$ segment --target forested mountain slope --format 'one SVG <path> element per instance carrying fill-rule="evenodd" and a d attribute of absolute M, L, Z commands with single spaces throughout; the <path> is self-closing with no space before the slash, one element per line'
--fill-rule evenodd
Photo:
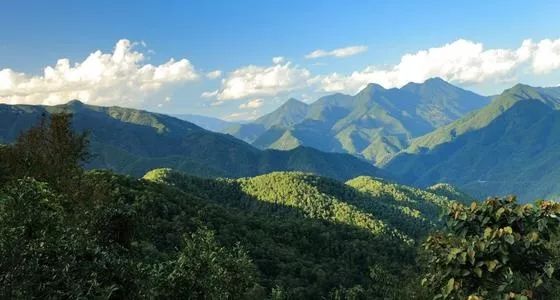
<path fill-rule="evenodd" d="M 333 289 L 332 282 L 347 282 L 349 287 L 359 284 L 370 289 L 370 295 L 398 295 L 397 287 L 392 282 L 384 287 L 367 275 L 354 276 L 373 267 L 385 277 L 386 282 L 398 274 L 414 273 L 409 256 L 414 253 L 419 241 L 431 231 L 440 226 L 438 216 L 452 201 L 463 197 L 459 192 L 450 198 L 425 191 L 382 181 L 368 177 L 359 177 L 344 183 L 310 174 L 277 172 L 250 178 L 233 179 L 202 179 L 181 174 L 168 169 L 158 169 L 145 174 L 144 179 L 170 186 L 204 201 L 222 207 L 232 214 L 243 214 L 247 220 L 243 221 L 252 225 L 219 221 L 210 227 L 221 235 L 240 239 L 264 277 L 272 277 L 261 283 L 270 289 L 272 281 L 286 287 L 296 298 L 315 297 L 320 293 L 321 286 Z M 211 224 L 217 216 L 213 213 L 204 219 Z M 283 281 L 289 273 L 301 268 L 297 273 L 290 273 L 290 281 Z M 324 278 L 319 273 L 331 274 Z M 353 261 L 360 256 L 363 261 Z M 264 222 L 266 226 L 257 224 Z"/>
<path fill-rule="evenodd" d="M 442 183 L 423 190 L 364 176 L 343 182 L 302 172 L 280 172 L 236 179 L 214 179 L 191 176 L 168 169 L 156 169 L 139 178 L 97 170 L 85 172 L 81 165 L 88 156 L 88 136 L 71 130 L 71 114 L 54 114 L 18 137 L 16 142 L 0 148 L 0 298 L 198 299 L 428 299 L 446 297 L 480 299 L 484 295 L 490 299 L 519 298 L 549 299 L 558 293 L 558 234 L 560 204 L 544 201 L 529 205 L 517 205 L 514 198 L 492 199 L 467 205 L 471 198 L 451 186 Z M 442 211 L 445 219 L 436 218 Z"/>
<path fill-rule="evenodd" d="M 414 141 L 411 147 L 396 157 L 385 166 L 390 171 L 394 172 L 398 178 L 409 184 L 424 186 L 439 182 L 449 182 L 478 197 L 497 195 L 517 194 L 524 202 L 536 198 L 547 198 L 558 199 L 560 192 L 559 179 L 560 159 L 560 99 L 557 88 L 535 88 L 523 85 L 517 85 L 495 98 L 491 104 L 483 109 Z"/>
<path fill-rule="evenodd" d="M 53 106 L 0 105 L 0 143 L 9 143 L 14 141 L 19 133 L 35 124 L 43 114 L 66 111 L 73 114 L 73 126 L 77 131 L 89 131 L 93 158 L 87 167 L 94 168 L 108 168 L 117 172 L 140 176 L 150 169 L 161 167 L 169 167 L 196 175 L 236 177 L 249 176 L 283 170 L 296 170 L 309 172 L 340 179 L 346 179 L 361 175 L 377 176 L 383 174 L 378 169 L 363 161 L 349 155 L 324 153 L 310 148 L 299 148 L 289 151 L 259 150 L 246 143 L 228 135 L 207 131 L 191 123 L 168 116 L 139 110 L 117 107 L 99 107 L 84 104 L 78 101 L 73 101 L 65 105 Z"/>
<path fill-rule="evenodd" d="M 456 87 L 438 78 L 432 78 L 421 84 L 410 83 L 401 88 L 387 89 L 372 83 L 354 96 L 338 94 L 323 97 L 308 105 L 291 99 L 274 112 L 248 124 L 237 125 L 225 131 L 260 148 L 289 149 L 302 145 L 316 148 L 323 151 L 349 153 L 366 159 L 378 164 L 384 162 L 397 152 L 408 146 L 411 139 L 427 133 L 436 128 L 449 123 L 476 109 L 481 108 L 489 102 L 487 98 Z"/>

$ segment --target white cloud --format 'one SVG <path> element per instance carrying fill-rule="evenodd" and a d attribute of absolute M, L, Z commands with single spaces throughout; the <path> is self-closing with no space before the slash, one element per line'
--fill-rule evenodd
<path fill-rule="evenodd" d="M 276 56 L 278 57 L 273 57 L 272 61 L 273 61 L 274 64 L 280 64 L 285 62 L 286 61 L 284 57 L 280 56 Z"/>
<path fill-rule="evenodd" d="M 161 65 L 144 64 L 145 58 L 144 54 L 134 50 L 134 45 L 128 40 L 124 39 L 117 42 L 112 53 L 104 53 L 99 50 L 92 53 L 83 61 L 72 64 L 67 58 L 59 59 L 55 66 L 47 66 L 44 70 L 42 75 L 35 76 L 17 72 L 10 69 L 0 69 L 0 102 L 7 103 L 45 104 L 49 105 L 64 103 L 72 99 L 78 99 L 91 104 L 116 104 L 130 106 L 139 106 L 156 93 L 175 84 L 196 80 L 199 76 L 189 60 L 185 59 L 176 60 L 172 59 Z"/>
<path fill-rule="evenodd" d="M 321 49 L 316 50 L 306 55 L 305 58 L 309 59 L 313 59 L 330 56 L 333 57 L 346 57 L 351 56 L 367 51 L 368 47 L 366 46 L 350 46 L 348 47 L 340 48 L 329 51 L 328 51 Z"/>
<path fill-rule="evenodd" d="M 257 118 L 258 117 L 258 113 L 257 109 L 249 112 L 242 112 L 232 113 L 222 118 L 225 120 L 230 121 L 240 121 L 253 120 Z"/>
<path fill-rule="evenodd" d="M 532 66 L 535 73 L 541 74 L 548 73 L 552 71 L 560 68 L 560 39 L 555 40 L 545 39 L 536 44 L 529 40 L 523 43 L 527 43 L 527 47 L 530 47 L 533 53 L 533 57 Z"/>
<path fill-rule="evenodd" d="M 207 78 L 210 79 L 216 79 L 222 76 L 222 71 L 220 70 L 213 70 L 215 71 L 208 72 L 206 75 Z"/>
<path fill-rule="evenodd" d="M 377 83 L 387 88 L 402 86 L 409 82 L 422 82 L 432 77 L 439 77 L 456 83 L 471 84 L 493 81 L 503 81 L 512 80 L 521 68 L 528 68 L 535 73 L 543 73 L 552 71 L 560 68 L 560 39 L 555 41 L 546 40 L 536 43 L 526 39 L 518 49 L 485 49 L 482 43 L 477 43 L 462 39 L 453 42 L 442 46 L 403 55 L 398 64 L 388 68 L 367 67 L 361 71 L 356 71 L 349 75 L 344 75 L 336 73 L 321 77 L 320 89 L 329 92 L 338 91 L 355 92 L 362 88 L 369 83 Z"/>
<path fill-rule="evenodd" d="M 222 79 L 222 86 L 218 91 L 212 92 L 205 92 L 204 95 L 209 97 L 215 93 L 218 100 L 226 100 L 239 99 L 251 97 L 274 96 L 283 93 L 306 87 L 311 79 L 311 73 L 306 69 L 294 66 L 289 62 L 281 64 L 276 64 L 267 67 L 251 65 L 240 68 L 230 73 L 227 78 Z"/>
<path fill-rule="evenodd" d="M 203 92 L 201 95 L 202 98 L 212 98 L 216 97 L 219 91 L 220 90 L 213 90 L 215 91 L 211 91 Z"/>
<path fill-rule="evenodd" d="M 264 104 L 264 103 L 263 99 L 259 98 L 255 99 L 254 99 L 240 105 L 239 108 L 242 109 L 254 109 L 262 107 Z"/>

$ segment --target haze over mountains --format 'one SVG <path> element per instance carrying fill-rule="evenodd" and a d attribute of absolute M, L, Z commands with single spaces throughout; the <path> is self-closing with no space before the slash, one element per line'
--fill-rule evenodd
<path fill-rule="evenodd" d="M 182 120 L 190 122 L 195 124 L 207 130 L 218 132 L 220 132 L 227 128 L 232 126 L 237 123 L 227 121 L 217 118 L 207 116 L 190 114 L 179 114 L 175 115 L 171 115 Z"/>

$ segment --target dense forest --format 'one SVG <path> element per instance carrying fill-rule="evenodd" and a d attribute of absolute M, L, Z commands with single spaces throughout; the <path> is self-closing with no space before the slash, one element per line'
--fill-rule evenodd
<path fill-rule="evenodd" d="M 105 170 L 84 170 L 84 165 L 96 155 L 90 151 L 88 134 L 72 130 L 72 114 L 54 113 L 20 135 L 14 143 L 0 147 L 0 298 L 46 299 L 85 298 L 121 299 L 485 299 L 556 299 L 560 293 L 558 269 L 560 263 L 557 234 L 560 223 L 560 204 L 544 201 L 521 205 L 512 197 L 475 201 L 452 186 L 439 184 L 423 190 L 364 175 L 344 182 L 302 172 L 279 172 L 237 179 L 195 177 L 168 169 L 156 169 L 139 178 L 118 174 Z"/>

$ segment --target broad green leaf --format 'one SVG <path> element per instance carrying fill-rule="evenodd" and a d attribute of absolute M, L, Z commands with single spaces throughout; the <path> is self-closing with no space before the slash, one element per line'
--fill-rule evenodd
<path fill-rule="evenodd" d="M 487 239 L 491 237 L 492 235 L 492 233 L 493 231 L 491 227 L 486 227 L 484 231 L 484 238 Z"/>
<path fill-rule="evenodd" d="M 486 261 L 485 263 L 489 271 L 492 272 L 494 271 L 498 264 L 498 261 L 496 260 L 492 260 L 490 261 Z"/>
<path fill-rule="evenodd" d="M 510 244 L 514 244 L 515 240 L 513 235 L 509 234 L 510 235 L 507 235 L 504 237 L 505 241 L 509 243 Z"/>
<path fill-rule="evenodd" d="M 496 213 L 496 218 L 499 219 L 505 211 L 505 208 L 504 207 L 500 207 Z"/>
<path fill-rule="evenodd" d="M 547 263 L 544 268 L 544 270 L 546 274 L 549 278 L 552 278 L 552 276 L 555 270 L 551 263 Z"/>
<path fill-rule="evenodd" d="M 454 278 L 450 278 L 448 281 L 448 282 L 444 289 L 444 296 L 446 297 L 454 290 L 454 286 L 455 282 Z"/>
<path fill-rule="evenodd" d="M 477 267 L 473 269 L 473 271 L 480 279 L 482 276 L 482 269 L 481 269 Z"/>

